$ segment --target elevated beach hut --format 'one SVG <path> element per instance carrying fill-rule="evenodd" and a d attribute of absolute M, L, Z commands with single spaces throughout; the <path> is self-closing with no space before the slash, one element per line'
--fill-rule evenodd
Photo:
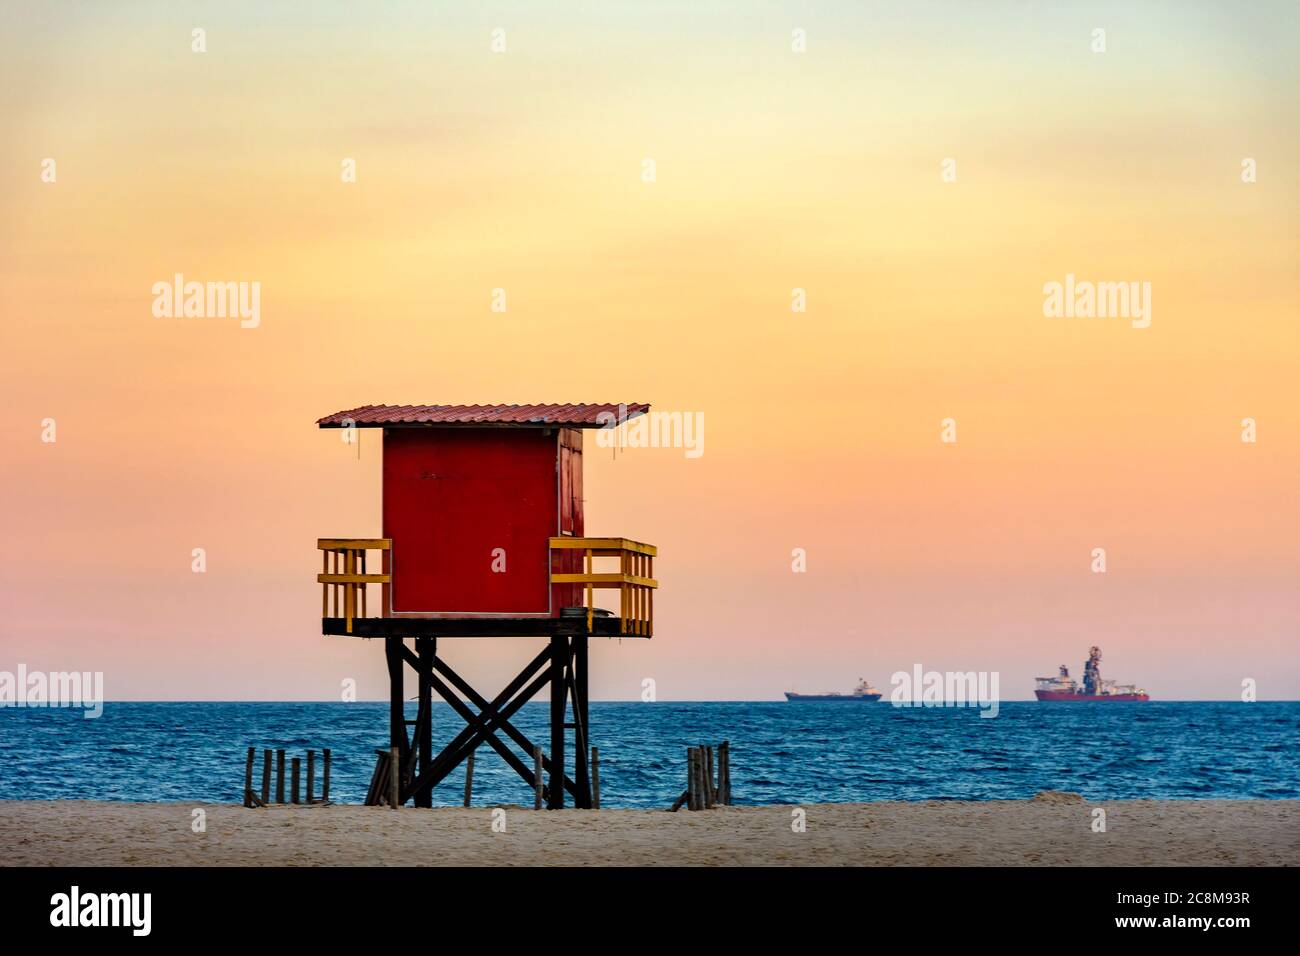
<path fill-rule="evenodd" d="M 373 405 L 337 412 L 317 421 L 321 428 L 383 429 L 382 537 L 364 539 L 322 538 L 317 542 L 322 554 L 322 633 L 384 640 L 390 679 L 390 744 L 400 756 L 400 801 L 431 807 L 431 790 L 482 744 L 491 747 L 535 789 L 536 745 L 509 722 L 522 705 L 545 689 L 550 691 L 549 748 L 542 748 L 545 805 L 562 808 L 567 791 L 578 808 L 592 806 L 588 753 L 588 639 L 592 637 L 652 637 L 655 547 L 622 537 L 586 537 L 583 511 L 582 442 L 584 429 L 614 427 L 649 410 L 645 404 L 548 404 L 544 405 Z M 549 643 L 500 693 L 489 699 L 452 670 L 440 653 L 439 638 L 544 637 Z M 466 721 L 466 728 L 435 755 L 432 749 L 430 706 L 435 691 Z M 404 669 L 415 671 L 419 702 L 414 722 L 404 717 Z M 617 614 L 595 607 L 595 590 L 619 590 Z M 566 768 L 566 730 L 573 730 L 572 776 Z"/>

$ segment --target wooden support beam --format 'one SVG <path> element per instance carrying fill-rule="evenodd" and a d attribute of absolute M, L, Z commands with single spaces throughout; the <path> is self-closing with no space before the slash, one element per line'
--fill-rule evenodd
<path fill-rule="evenodd" d="M 385 640 L 385 648 L 390 684 L 390 704 L 389 711 L 390 733 L 390 750 L 397 753 L 397 765 L 391 773 L 400 781 L 404 762 L 409 749 L 404 716 L 404 671 L 403 656 L 406 649 L 402 637 L 390 637 Z"/>
<path fill-rule="evenodd" d="M 569 688 L 574 719 L 574 776 L 577 792 L 575 796 L 575 807 L 589 810 L 593 805 L 592 789 L 588 761 L 589 746 L 588 655 L 588 638 L 575 636 L 571 641 L 571 654 L 568 672 Z"/>
<path fill-rule="evenodd" d="M 446 678 L 450 684 L 483 713 L 477 716 L 468 711 L 460 701 L 439 688 L 439 692 L 468 724 L 475 725 L 497 709 L 453 670 L 440 657 L 434 660 L 434 668 Z M 526 755 L 532 755 L 534 748 L 533 742 L 506 720 L 499 729 L 520 747 Z M 534 782 L 532 772 L 512 754 L 507 757 L 505 752 L 488 738 L 488 743 L 514 768 L 531 788 Z M 577 792 L 576 783 L 565 776 L 565 788 L 576 798 Z M 549 771 L 551 767 L 550 760 L 544 757 L 544 770 Z M 549 648 L 541 653 L 549 656 Z"/>
<path fill-rule="evenodd" d="M 485 732 L 478 738 L 466 739 L 461 756 L 450 768 L 471 757 L 479 742 L 485 742 L 507 762 L 530 786 L 534 785 L 533 774 L 523 761 L 493 733 Z M 486 725 L 488 713 L 474 714 L 447 685 L 435 676 L 431 676 L 432 686 L 439 694 L 465 721 L 469 730 L 482 730 Z M 532 745 L 526 743 L 525 752 L 530 752 Z M 501 729 L 513 728 L 507 722 Z M 431 787 L 427 792 L 431 793 Z"/>
<path fill-rule="evenodd" d="M 418 758 L 417 768 L 421 772 L 428 768 L 432 761 L 431 699 L 432 685 L 431 680 L 436 648 L 435 637 L 420 637 L 415 640 L 415 661 L 418 683 L 418 715 L 412 742 L 412 746 Z M 428 788 L 413 795 L 413 802 L 416 807 L 432 808 L 432 789 Z"/>
<path fill-rule="evenodd" d="M 282 805 L 285 801 L 285 761 L 286 757 L 284 749 L 277 749 L 276 753 L 277 757 L 276 802 Z"/>
<path fill-rule="evenodd" d="M 492 703 L 492 712 L 484 721 L 462 731 L 434 760 L 428 771 L 422 771 L 412 784 L 412 793 L 423 787 L 434 787 L 463 760 L 469 749 L 481 742 L 505 723 L 550 680 L 550 671 L 546 668 L 526 686 L 521 687 L 539 668 L 544 668 L 550 657 L 550 648 L 542 651 L 498 696 Z"/>
<path fill-rule="evenodd" d="M 568 687 L 566 679 L 566 672 L 570 654 L 570 647 L 567 638 L 558 636 L 551 639 L 550 686 L 550 745 L 551 767 L 549 779 L 547 808 L 552 809 L 562 809 L 564 805 L 563 771 L 564 767 L 565 739 L 564 721 Z"/>

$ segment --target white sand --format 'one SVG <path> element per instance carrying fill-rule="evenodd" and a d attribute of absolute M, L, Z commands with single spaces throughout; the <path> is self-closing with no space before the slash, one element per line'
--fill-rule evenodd
<path fill-rule="evenodd" d="M 492 808 L 399 810 L 353 806 L 244 808 L 230 805 L 114 803 L 81 801 L 0 801 L 0 842 L 7 865 L 207 864 L 212 865 L 536 865 L 550 863 L 632 865 L 971 865 L 994 864 L 1107 865 L 1300 865 L 1300 800 L 1127 801 L 1090 804 L 1073 795 L 1041 794 L 1032 801 L 894 803 L 807 805 L 805 833 L 792 832 L 793 806 L 730 807 L 698 812 L 645 810 L 553 811 L 504 807 L 505 832 L 493 832 Z M 1106 833 L 1092 832 L 1094 805 L 1106 810 Z M 191 826 L 194 809 L 205 811 L 206 833 L 194 833 Z"/>

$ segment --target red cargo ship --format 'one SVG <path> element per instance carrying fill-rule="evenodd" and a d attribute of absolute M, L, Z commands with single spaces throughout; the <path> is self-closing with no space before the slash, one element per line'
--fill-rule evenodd
<path fill-rule="evenodd" d="M 1102 656 L 1099 647 L 1092 646 L 1086 664 L 1082 689 L 1070 676 L 1067 665 L 1060 665 L 1058 676 L 1049 678 L 1037 678 L 1036 698 L 1041 701 L 1149 701 L 1149 696 L 1145 690 L 1130 684 L 1119 684 L 1112 680 L 1101 680 L 1099 664 Z"/>

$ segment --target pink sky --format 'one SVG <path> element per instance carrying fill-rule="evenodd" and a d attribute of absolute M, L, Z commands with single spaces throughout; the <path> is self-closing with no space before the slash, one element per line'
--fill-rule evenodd
<path fill-rule="evenodd" d="M 397 6 L 382 24 L 332 6 L 310 30 L 263 22 L 235 5 L 209 20 L 207 53 L 190 51 L 191 15 L 173 10 L 5 11 L 0 53 L 6 150 L 0 160 L 0 433 L 6 546 L 0 554 L 0 669 L 103 670 L 110 699 L 336 699 L 347 677 L 370 699 L 387 693 L 379 645 L 319 635 L 316 538 L 379 534 L 379 444 L 367 433 L 360 459 L 314 419 L 361 403 L 633 402 L 706 416 L 704 456 L 661 448 L 586 457 L 587 530 L 659 545 L 656 638 L 595 648 L 592 696 L 634 700 L 651 677 L 661 699 L 777 699 L 784 689 L 849 689 L 860 675 L 884 688 L 896 670 L 999 670 L 1004 698 L 1029 698 L 1033 679 L 1102 645 L 1105 673 L 1168 699 L 1235 698 L 1250 677 L 1264 699 L 1300 697 L 1300 571 L 1297 119 L 1295 10 L 1183 17 L 1176 7 L 1105 7 L 1110 50 L 1092 53 L 1088 18 L 1039 8 L 892 7 L 868 24 L 849 4 L 808 17 L 809 52 L 790 53 L 791 21 L 773 8 L 752 17 L 682 7 L 649 22 L 626 10 L 564 24 L 522 7 L 508 13 L 509 52 L 489 52 L 491 21 Z M 180 272 L 196 280 L 261 282 L 261 322 L 153 317 L 151 286 Z M 1152 323 L 1043 316 L 1043 285 L 1066 277 L 1152 283 Z M 514 675 L 527 641 L 445 646 L 451 664 L 489 687 Z M 807 573 L 791 572 L 791 549 L 807 549 Z M 190 572 L 194 547 L 207 549 L 207 573 Z M 491 312 L 492 289 L 507 289 L 508 312 Z M 1095 547 L 1107 549 L 1107 573 L 1089 570 Z M 791 312 L 792 289 L 807 290 L 807 312 Z M 956 444 L 939 440 L 945 418 L 957 421 Z M 1243 418 L 1257 421 L 1257 442 L 1241 441 Z M 340 180 L 344 159 L 356 159 L 357 182 Z M 44 419 L 57 421 L 57 442 L 41 441 Z M 943 159 L 956 158 L 956 182 L 941 179 Z"/>

